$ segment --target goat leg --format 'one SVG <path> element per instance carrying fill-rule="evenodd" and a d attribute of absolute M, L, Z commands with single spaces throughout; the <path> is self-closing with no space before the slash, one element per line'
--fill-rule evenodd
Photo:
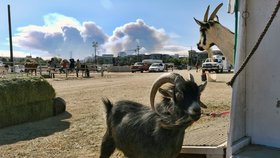
<path fill-rule="evenodd" d="M 103 137 L 102 141 L 101 150 L 100 158 L 109 158 L 115 150 L 116 146 L 115 147 L 115 143 L 112 136 L 108 130 L 107 130 L 104 136 Z"/>

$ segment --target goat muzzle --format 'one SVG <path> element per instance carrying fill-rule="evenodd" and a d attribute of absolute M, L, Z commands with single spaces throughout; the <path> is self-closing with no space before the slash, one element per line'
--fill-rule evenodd
<path fill-rule="evenodd" d="M 201 47 L 199 43 L 197 43 L 197 47 L 200 51 L 204 51 L 205 49 L 202 47 Z"/>
<path fill-rule="evenodd" d="M 196 121 L 200 118 L 201 114 L 201 105 L 197 102 L 193 102 L 189 108 L 188 108 L 187 112 L 190 116 L 192 119 L 192 120 Z"/>

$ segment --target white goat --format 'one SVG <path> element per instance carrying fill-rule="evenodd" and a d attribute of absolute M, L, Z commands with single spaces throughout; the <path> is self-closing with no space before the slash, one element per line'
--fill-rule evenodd
<path fill-rule="evenodd" d="M 230 64 L 234 64 L 234 52 L 233 54 L 234 48 L 234 33 L 232 32 L 227 28 L 219 23 L 218 17 L 216 15 L 218 11 L 222 6 L 224 4 L 220 3 L 212 13 L 208 20 L 208 16 L 210 5 L 208 6 L 204 16 L 204 20 L 202 21 L 198 20 L 194 18 L 196 22 L 200 27 L 200 32 L 201 34 L 199 42 L 197 45 L 198 49 L 202 51 L 204 50 L 208 50 L 214 45 L 215 45 L 221 50 L 225 57 L 229 60 Z"/>

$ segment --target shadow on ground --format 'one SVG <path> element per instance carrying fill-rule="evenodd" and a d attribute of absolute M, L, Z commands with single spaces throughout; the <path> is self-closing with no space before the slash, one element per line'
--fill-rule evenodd
<path fill-rule="evenodd" d="M 3 145 L 17 143 L 15 142 L 29 140 L 40 137 L 44 136 L 48 136 L 56 132 L 59 132 L 69 128 L 70 126 L 70 122 L 64 120 L 72 117 L 71 113 L 65 112 L 61 114 L 60 115 L 35 122 L 31 122 L 13 126 L 0 129 L 0 146 Z"/>

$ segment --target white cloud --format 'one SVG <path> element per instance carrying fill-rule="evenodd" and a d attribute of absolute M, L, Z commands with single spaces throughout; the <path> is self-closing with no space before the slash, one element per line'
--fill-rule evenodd
<path fill-rule="evenodd" d="M 26 57 L 27 55 L 31 55 L 26 53 L 27 52 L 19 51 L 13 51 L 13 56 L 18 57 Z M 0 50 L 0 56 L 5 57 L 10 57 L 10 51 L 8 50 Z"/>
<path fill-rule="evenodd" d="M 74 18 L 65 16 L 57 13 L 52 13 L 44 16 L 44 25 L 42 26 L 31 25 L 18 28 L 17 32 L 13 38 L 15 46 L 29 50 L 32 49 L 36 51 L 46 52 L 54 56 L 69 57 L 70 52 L 73 52 L 74 57 L 78 58 L 83 57 L 89 56 L 92 51 L 91 43 L 94 39 L 101 44 L 107 41 L 108 36 L 103 32 L 101 27 L 92 22 L 85 22 L 82 24 Z"/>
<path fill-rule="evenodd" d="M 171 38 L 181 38 L 181 36 L 173 32 L 172 32 L 168 34 L 170 37 Z"/>
<path fill-rule="evenodd" d="M 167 54 L 173 55 L 175 54 L 179 54 L 181 56 L 188 56 L 188 50 L 192 49 L 189 47 L 182 46 L 178 45 L 166 45 L 159 51 L 154 52 L 152 53 Z"/>
<path fill-rule="evenodd" d="M 168 35 L 167 35 L 163 29 L 158 29 L 152 26 L 147 25 L 142 19 L 139 19 L 135 21 L 137 22 L 131 22 L 117 28 L 113 31 L 113 35 L 109 37 L 108 42 L 104 45 L 107 49 L 107 51 L 116 53 L 127 50 L 136 49 L 138 43 L 141 47 L 143 47 L 149 51 L 154 51 L 162 49 L 169 39 Z"/>
<path fill-rule="evenodd" d="M 138 19 L 134 22 L 127 23 L 122 26 L 118 27 L 113 31 L 111 36 L 108 36 L 95 22 L 87 21 L 82 23 L 74 18 L 65 16 L 57 13 L 52 13 L 44 16 L 44 25 L 40 26 L 36 25 L 30 25 L 21 27 L 17 29 L 17 32 L 13 38 L 14 45 L 22 50 L 24 49 L 28 52 L 36 52 L 32 54 L 40 54 L 44 57 L 55 56 L 59 56 L 63 58 L 69 58 L 71 51 L 74 58 L 83 58 L 91 55 L 93 51 L 92 42 L 97 41 L 99 45 L 98 49 L 104 53 L 109 53 L 116 54 L 121 51 L 125 51 L 132 54 L 136 52 L 126 50 L 135 50 L 138 44 L 141 48 L 139 53 L 153 53 L 163 51 L 171 54 L 175 52 L 186 51 L 186 47 L 172 45 L 168 45 L 170 38 L 180 38 L 175 33 L 167 34 L 163 28 L 156 28 L 145 23 L 143 19 Z"/>
<path fill-rule="evenodd" d="M 51 13 L 44 16 L 44 21 L 45 27 L 42 27 L 46 30 L 53 32 L 56 32 L 60 30 L 60 28 L 67 26 L 76 27 L 74 28 L 81 29 L 81 23 L 77 20 L 75 18 L 69 17 L 66 16 L 58 13 Z"/>

